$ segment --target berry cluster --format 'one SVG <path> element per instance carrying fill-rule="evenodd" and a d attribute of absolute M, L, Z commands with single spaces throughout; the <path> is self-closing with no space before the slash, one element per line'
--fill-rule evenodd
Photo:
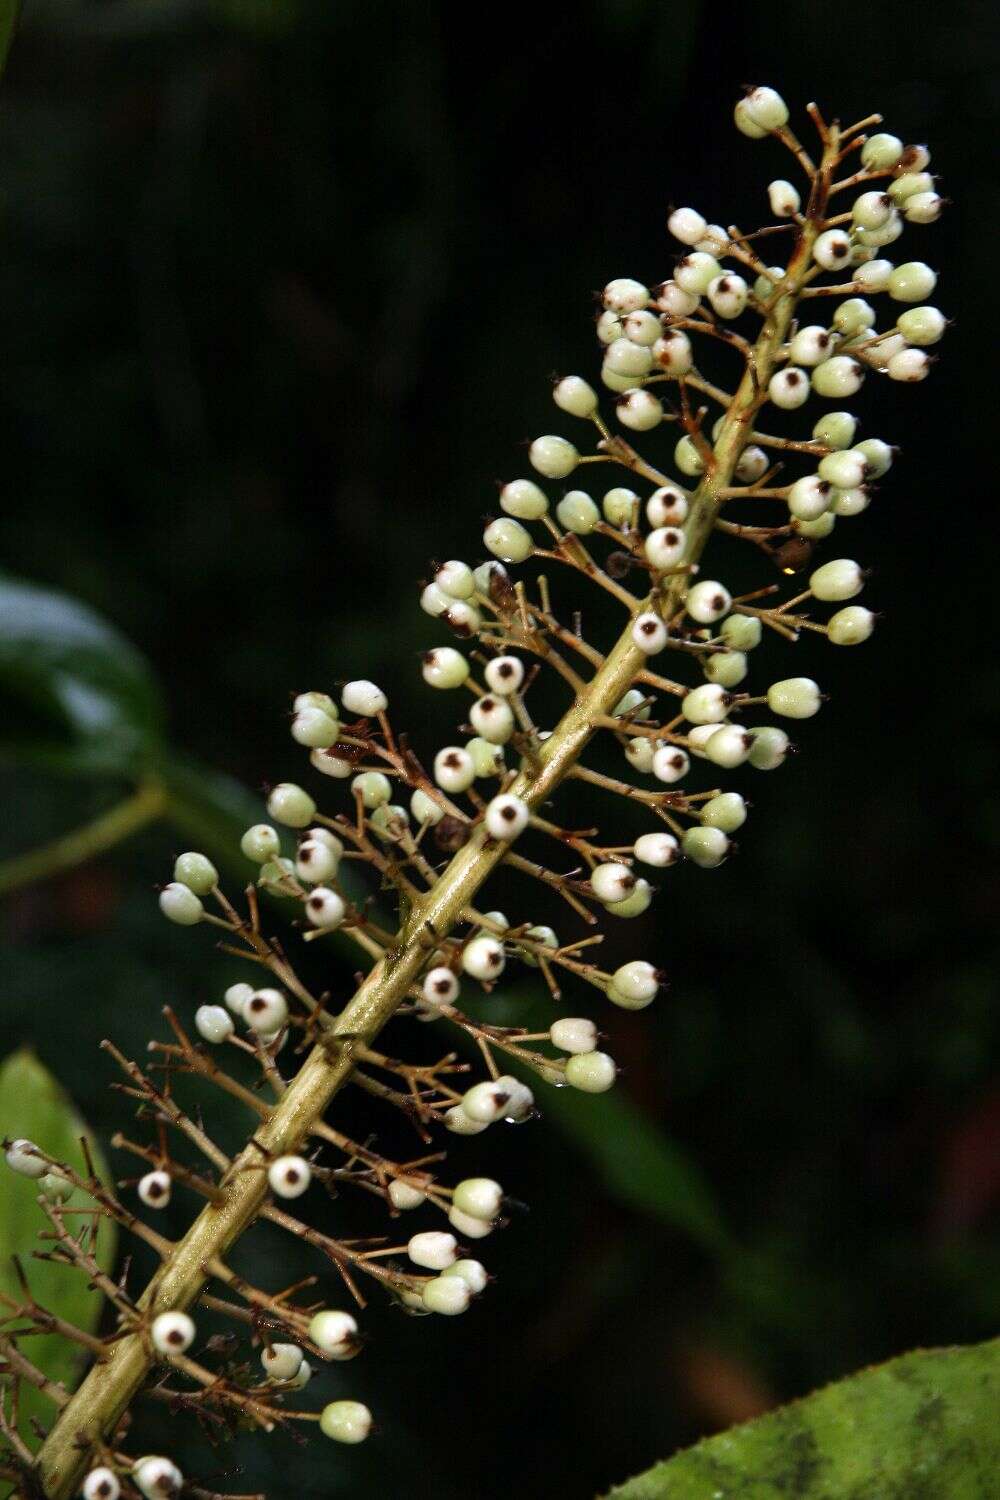
<path fill-rule="evenodd" d="M 808 106 L 820 143 L 816 162 L 789 129 L 787 107 L 773 88 L 752 88 L 735 108 L 738 129 L 787 147 L 806 180 L 804 193 L 782 177 L 766 189 L 772 222 L 751 234 L 710 222 L 693 207 L 674 208 L 667 225 L 682 250 L 667 281 L 614 278 L 600 296 L 598 384 L 572 374 L 554 383 L 556 409 L 585 424 L 592 445 L 543 434 L 527 450 L 532 473 L 503 483 L 478 566 L 454 559 L 434 567 L 419 604 L 453 636 L 422 657 L 426 685 L 464 695 L 456 733 L 421 756 L 391 722 L 387 692 L 367 679 L 295 697 L 290 732 L 327 789 L 340 783 L 339 809 L 292 781 L 269 789 L 266 821 L 247 829 L 240 846 L 254 877 L 239 911 L 204 854 L 182 853 L 158 900 L 171 922 L 221 928 L 226 949 L 268 971 L 262 986 L 241 979 L 193 1012 L 194 1041 L 171 1010 L 172 1041 L 151 1043 L 167 1082 L 107 1046 L 158 1131 L 154 1145 L 115 1139 L 145 1163 L 133 1183 L 142 1205 L 161 1210 L 178 1184 L 207 1203 L 179 1244 L 167 1242 L 112 1192 L 26 1141 L 6 1142 L 9 1165 L 40 1180 L 41 1202 L 67 1259 L 86 1267 L 88 1249 L 63 1218 L 65 1188 L 79 1187 L 164 1258 L 150 1295 L 136 1302 L 117 1291 L 118 1356 L 92 1371 L 42 1449 L 40 1468 L 51 1496 L 173 1495 L 185 1482 L 169 1457 L 122 1455 L 118 1416 L 155 1362 L 182 1384 L 177 1403 L 238 1411 L 265 1427 L 309 1419 L 338 1442 L 362 1441 L 373 1419 L 362 1403 L 338 1398 L 316 1412 L 290 1408 L 319 1361 L 350 1359 L 363 1345 L 354 1314 L 249 1285 L 225 1263 L 228 1247 L 261 1219 L 313 1245 L 361 1305 L 360 1278 L 372 1278 L 409 1313 L 460 1315 L 488 1285 L 488 1271 L 462 1249 L 505 1223 L 505 1192 L 490 1176 L 442 1182 L 439 1153 L 397 1163 L 326 1120 L 328 1102 L 348 1082 L 404 1112 L 428 1143 L 434 1126 L 464 1136 L 537 1113 L 527 1077 L 596 1094 L 612 1088 L 617 1070 L 591 1017 L 558 1015 L 543 1033 L 490 1024 L 470 1014 L 515 961 L 535 970 L 557 1003 L 567 974 L 628 1011 L 651 1005 L 664 976 L 643 957 L 604 971 L 593 959 L 601 917 L 634 919 L 651 906 L 654 874 L 684 864 L 709 869 L 724 863 L 748 804 L 719 774 L 780 767 L 792 748 L 787 728 L 818 713 L 824 696 L 811 676 L 790 675 L 749 690 L 751 656 L 766 635 L 788 644 L 820 634 L 839 647 L 867 641 L 876 616 L 858 601 L 866 573 L 851 557 L 816 563 L 813 548 L 869 504 L 895 453 L 883 438 L 858 438 L 854 414 L 824 407 L 804 436 L 781 433 L 786 411 L 855 396 L 869 372 L 907 383 L 925 379 L 946 318 L 929 302 L 937 277 L 922 260 L 894 264 L 882 255 L 909 225 L 930 225 L 942 212 L 926 149 L 869 129 L 877 115 L 845 130 Z M 260 892 L 296 904 L 303 940 L 350 939 L 369 967 L 352 995 L 314 994 L 261 925 Z M 421 1228 L 400 1245 L 327 1237 L 287 1206 L 348 1184 L 382 1198 L 390 1215 L 439 1213 L 449 1228 Z M 643 811 L 652 825 L 622 844 L 553 820 L 552 794 L 579 779 Z M 175 1100 L 169 1079 L 188 1073 L 240 1100 L 255 1122 L 248 1146 L 231 1160 Z M 586 935 L 567 939 L 538 921 L 476 906 L 478 890 L 501 864 L 557 894 Z M 618 639 L 605 651 L 581 633 L 576 597 L 560 619 L 545 575 L 515 576 L 525 562 L 567 568 L 624 610 Z M 393 1014 L 449 1032 L 486 1065 L 481 1079 L 450 1045 L 435 1064 L 409 1064 L 374 1045 Z M 195 1304 L 236 1320 L 259 1351 L 262 1379 L 232 1357 L 220 1369 L 193 1357 Z M 706 545 L 747 543 L 794 582 L 786 599 L 773 581 L 742 595 L 701 566 Z M 546 667 L 563 686 L 567 704 L 549 728 L 537 721 L 530 690 Z M 399 917 L 386 919 L 354 876 L 361 865 L 396 899 Z M 584 764 L 583 753 L 604 738 L 623 761 L 618 777 Z M 666 464 L 639 455 L 633 436 L 669 430 Z M 198 1172 L 169 1154 L 168 1130 L 187 1140 L 208 1163 Z M 577 485 L 603 463 L 625 472 L 595 494 Z M 735 364 L 727 386 L 703 373 L 707 349 Z M 872 297 L 887 293 L 894 320 L 879 331 Z M 769 264 L 756 247 L 785 240 L 785 264 Z M 308 1056 L 296 1072 L 279 1059 L 287 1043 Z"/>

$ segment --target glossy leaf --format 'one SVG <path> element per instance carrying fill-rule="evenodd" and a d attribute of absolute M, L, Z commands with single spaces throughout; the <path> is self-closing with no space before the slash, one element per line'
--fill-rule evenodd
<path fill-rule="evenodd" d="M 0 1291 L 22 1302 L 24 1295 L 12 1264 L 12 1256 L 19 1257 L 29 1280 L 32 1295 L 41 1306 L 87 1331 L 95 1331 L 105 1304 L 100 1293 L 88 1289 L 85 1275 L 73 1268 L 31 1258 L 34 1250 L 44 1248 L 37 1235 L 50 1226 L 38 1202 L 38 1181 L 13 1173 L 0 1161 Z M 28 1137 L 51 1155 L 85 1173 L 80 1143 L 86 1128 L 59 1084 L 31 1051 L 25 1048 L 8 1056 L 0 1066 L 0 1137 Z M 22 1339 L 22 1350 L 51 1380 L 60 1381 L 71 1391 L 78 1379 L 86 1357 L 80 1348 L 59 1336 L 47 1334 Z M 35 1445 L 28 1418 L 49 1424 L 54 1408 L 45 1396 L 21 1383 L 20 1429 L 26 1440 Z M 109 1270 L 114 1262 L 116 1230 L 112 1223 L 101 1221 L 95 1255 L 102 1269 Z M 92 1140 L 88 1139 L 94 1165 L 103 1180 L 110 1181 L 106 1167 Z M 75 1192 L 69 1203 L 88 1203 L 85 1193 Z M 3 1306 L 0 1316 L 8 1318 L 11 1310 Z"/>
<path fill-rule="evenodd" d="M 0 616 L 4 620 L 0 641 L 0 687 L 23 708 L 24 726 L 8 711 L 6 729 L 24 758 L 72 771 L 129 773 L 149 762 L 159 744 L 162 720 L 161 699 L 147 664 L 135 647 L 95 611 L 62 593 L 5 576 L 0 578 Z"/>
<path fill-rule="evenodd" d="M 983 1500 L 996 1493 L 1000 1462 L 1000 1340 L 976 1346 L 912 1353 L 834 1384 L 807 1398 L 699 1444 L 613 1490 L 607 1500 L 946 1500 Z"/>

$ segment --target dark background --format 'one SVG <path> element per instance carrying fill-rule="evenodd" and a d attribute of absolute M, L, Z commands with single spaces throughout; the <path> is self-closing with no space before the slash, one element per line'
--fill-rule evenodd
<path fill-rule="evenodd" d="M 72 594 L 107 616 L 147 655 L 164 688 L 172 742 L 250 788 L 301 772 L 285 719 L 289 692 L 365 674 L 390 685 L 396 719 L 434 749 L 452 716 L 421 688 L 414 651 L 441 638 L 416 604 L 429 556 L 478 557 L 496 480 L 523 470 L 522 440 L 554 428 L 549 372 L 594 372 L 591 292 L 615 274 L 662 279 L 676 250 L 663 229 L 668 204 L 694 202 L 711 218 L 748 226 L 766 216 L 763 185 L 792 171 L 780 147 L 736 135 L 730 107 L 745 81 L 779 86 L 805 136 L 804 101 L 851 121 L 877 108 L 904 139 L 927 140 L 954 206 L 938 229 L 909 231 L 895 258 L 926 258 L 943 272 L 935 301 L 957 320 L 930 381 L 913 389 L 868 379 L 863 426 L 904 449 L 869 513 L 837 529 L 834 550 L 872 563 L 879 632 L 860 652 L 802 644 L 787 671 L 814 671 L 833 701 L 799 736 L 804 753 L 778 775 L 755 777 L 740 857 L 718 872 L 674 871 L 651 914 L 619 947 L 664 961 L 672 990 L 650 1013 L 603 1015 L 632 1102 L 706 1180 L 728 1230 L 717 1249 L 684 1232 L 611 1189 L 567 1121 L 457 1146 L 456 1161 L 495 1172 L 532 1210 L 484 1250 L 500 1284 L 464 1321 L 402 1319 L 376 1303 L 365 1317 L 370 1349 L 316 1388 L 369 1399 L 384 1431 L 361 1451 L 245 1440 L 246 1489 L 267 1481 L 274 1495 L 587 1496 L 697 1436 L 907 1347 L 989 1337 L 1000 1315 L 1000 1089 L 995 978 L 1000 813 L 990 735 L 997 694 L 993 459 L 976 462 L 995 384 L 997 35 L 986 4 L 711 6 L 641 0 L 481 8 L 425 4 L 28 0 L 0 93 L 0 391 L 5 499 L 0 546 L 9 571 Z M 30 1040 L 105 1137 L 126 1119 L 97 1040 L 109 1033 L 138 1053 L 168 999 L 186 1014 L 234 976 L 206 939 L 159 922 L 151 893 L 184 837 L 165 825 L 71 874 L 24 891 L 5 906 L 5 1046 Z M 9 752 L 3 766 L 4 847 L 17 853 L 84 821 L 125 794 L 123 781 L 54 775 Z M 272 1287 L 316 1266 L 263 1237 L 245 1264 Z M 227 1465 L 178 1423 L 168 1447 L 193 1474 Z M 346 1198 L 328 1220 L 378 1232 L 378 1219 Z M 9 736 L 27 710 L 13 696 L 3 712 Z M 519 978 L 509 1014 L 536 992 Z"/>

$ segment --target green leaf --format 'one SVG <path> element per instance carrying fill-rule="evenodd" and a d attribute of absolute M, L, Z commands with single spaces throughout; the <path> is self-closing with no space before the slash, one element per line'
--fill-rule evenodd
<path fill-rule="evenodd" d="M 599 1096 L 585 1095 L 568 1088 L 537 1090 L 537 1101 L 544 1114 L 589 1157 L 611 1194 L 623 1203 L 672 1228 L 682 1229 L 711 1251 L 721 1251 L 728 1245 L 727 1235 L 711 1188 L 692 1159 L 619 1090 Z"/>
<path fill-rule="evenodd" d="M 87 1331 L 95 1331 L 104 1305 L 101 1293 L 89 1290 L 85 1276 L 73 1268 L 31 1258 L 34 1249 L 45 1248 L 37 1237 L 49 1224 L 38 1204 L 38 1182 L 11 1172 L 0 1161 L 0 1290 L 20 1301 L 24 1296 L 10 1257 L 20 1257 L 35 1299 L 41 1306 Z M 80 1141 L 87 1130 L 58 1083 L 30 1050 L 23 1049 L 8 1056 L 0 1066 L 0 1137 L 28 1137 L 51 1155 L 85 1173 Z M 22 1352 L 52 1380 L 61 1381 L 70 1391 L 79 1378 L 86 1357 L 81 1348 L 57 1335 L 47 1334 L 21 1339 Z M 38 1444 L 28 1422 L 31 1416 L 48 1426 L 55 1411 L 45 1396 L 21 1383 L 20 1433 L 33 1447 Z M 109 1271 L 114 1262 L 116 1230 L 111 1222 L 101 1221 L 95 1255 L 102 1268 Z M 107 1168 L 91 1137 L 87 1137 L 95 1168 L 102 1180 L 109 1181 Z M 89 1201 L 81 1191 L 68 1201 L 84 1204 Z M 0 1306 L 0 1318 L 7 1319 L 11 1310 Z"/>
<path fill-rule="evenodd" d="M 912 1353 L 851 1377 L 752 1422 L 709 1439 L 613 1490 L 607 1500 L 985 1500 L 996 1494 L 1000 1463 L 1000 1339 L 979 1346 Z"/>
<path fill-rule="evenodd" d="M 62 593 L 0 575 L 0 611 L 4 624 L 0 639 L 0 685 L 19 702 L 20 714 L 7 709 L 6 728 L 21 753 L 37 762 L 75 771 L 133 773 L 149 762 L 159 745 L 163 716 L 160 696 L 147 663 L 133 645 L 97 613 Z"/>

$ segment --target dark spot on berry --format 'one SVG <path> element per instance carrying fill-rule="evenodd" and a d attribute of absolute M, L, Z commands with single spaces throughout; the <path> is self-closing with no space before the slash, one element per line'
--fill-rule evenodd
<path fill-rule="evenodd" d="M 831 248 L 831 252 L 835 258 L 841 258 L 847 255 L 850 247 L 845 243 L 836 241 Z"/>
<path fill-rule="evenodd" d="M 799 374 L 796 370 L 791 370 L 786 373 L 786 386 L 793 387 L 800 383 L 801 378 Z"/>
<path fill-rule="evenodd" d="M 498 667 L 498 672 L 501 678 L 509 678 L 515 675 L 515 669 L 511 663 L 501 662 Z"/>
<path fill-rule="evenodd" d="M 517 817 L 517 811 L 513 806 L 505 805 L 500 810 L 500 814 L 503 819 L 509 822 L 515 821 Z"/>

